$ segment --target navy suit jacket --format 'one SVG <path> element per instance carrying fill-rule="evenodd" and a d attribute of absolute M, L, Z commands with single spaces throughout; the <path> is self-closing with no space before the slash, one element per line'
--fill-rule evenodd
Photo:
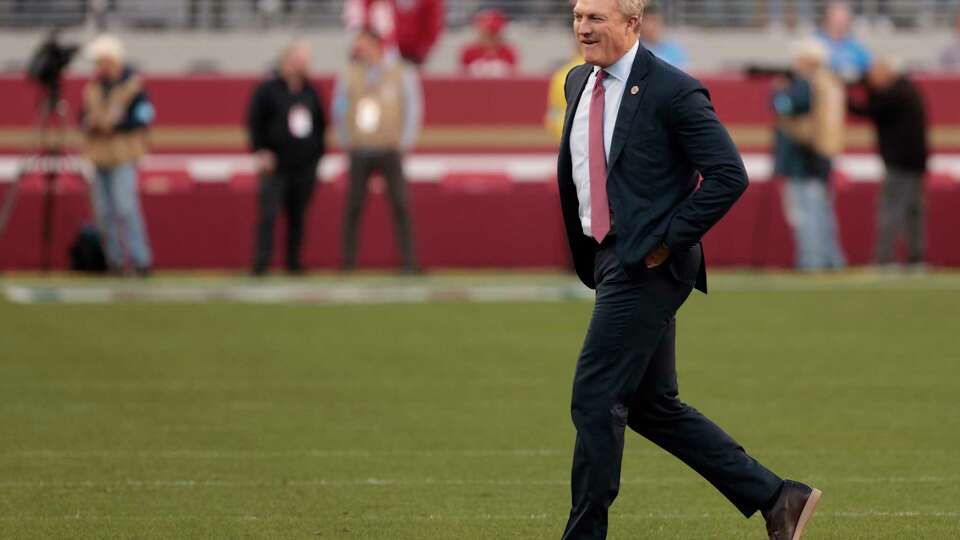
<path fill-rule="evenodd" d="M 635 277 L 646 271 L 645 256 L 662 243 L 672 249 L 667 264 L 675 278 L 706 292 L 706 273 L 700 240 L 709 229 L 724 216 L 748 186 L 748 178 L 740 154 L 715 112 L 706 89 L 695 79 L 657 58 L 641 45 L 626 83 L 612 139 L 608 162 L 607 191 L 615 228 L 617 254 L 627 274 Z M 585 63 L 568 72 L 565 87 L 567 107 L 558 163 L 558 182 L 563 216 L 577 274 L 586 286 L 595 288 L 594 261 L 598 245 L 595 240 L 584 235 L 579 217 L 579 202 L 573 178 L 570 145 L 571 128 L 577 107 L 593 67 Z"/>

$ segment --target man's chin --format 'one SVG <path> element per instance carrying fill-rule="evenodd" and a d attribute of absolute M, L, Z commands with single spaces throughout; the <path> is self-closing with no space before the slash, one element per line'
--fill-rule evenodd
<path fill-rule="evenodd" d="M 586 51 L 584 54 L 584 59 L 586 63 L 603 68 L 609 67 L 612 63 L 602 54 L 602 51 L 597 50 L 595 51 Z"/>

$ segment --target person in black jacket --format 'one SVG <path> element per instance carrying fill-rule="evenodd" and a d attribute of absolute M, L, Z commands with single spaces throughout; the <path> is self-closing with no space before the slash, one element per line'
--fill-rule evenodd
<path fill-rule="evenodd" d="M 908 77 L 897 74 L 890 60 L 878 59 L 865 78 L 867 98 L 864 102 L 849 101 L 849 110 L 854 114 L 869 117 L 876 128 L 879 151 L 886 167 L 886 173 L 878 206 L 875 264 L 888 265 L 894 262 L 894 244 L 899 234 L 905 231 L 909 251 L 908 256 L 910 264 L 922 264 L 924 257 L 924 226 L 923 181 L 929 155 L 926 112 L 923 97 Z"/>
<path fill-rule="evenodd" d="M 265 275 L 271 259 L 274 223 L 281 205 L 285 210 L 288 224 L 286 266 L 290 273 L 297 274 L 303 272 L 300 260 L 305 215 L 317 178 L 317 166 L 325 151 L 326 118 L 321 97 L 309 82 L 308 73 L 311 58 L 310 45 L 302 40 L 291 45 L 283 52 L 278 71 L 255 90 L 249 109 L 248 120 L 249 137 L 260 177 L 259 210 L 253 271 L 254 275 Z"/>

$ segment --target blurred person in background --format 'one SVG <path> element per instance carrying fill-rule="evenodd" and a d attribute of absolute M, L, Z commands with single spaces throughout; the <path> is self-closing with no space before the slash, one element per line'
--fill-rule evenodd
<path fill-rule="evenodd" d="M 960 71 L 960 9 L 955 13 L 954 22 L 954 35 L 951 43 L 942 50 L 940 57 L 940 66 L 943 70 L 950 71 Z"/>
<path fill-rule="evenodd" d="M 680 69 L 687 69 L 688 57 L 682 45 L 665 37 L 666 25 L 662 12 L 657 4 L 650 4 L 645 9 L 641 29 L 641 43 L 659 58 Z"/>
<path fill-rule="evenodd" d="M 829 53 L 820 40 L 808 39 L 795 46 L 793 62 L 794 77 L 792 81 L 779 80 L 773 98 L 773 106 L 778 118 L 775 140 L 775 174 L 786 179 L 784 194 L 784 204 L 787 220 L 793 231 L 796 250 L 795 265 L 802 270 L 838 269 L 845 266 L 846 262 L 839 243 L 837 222 L 830 185 L 833 158 L 844 150 L 846 99 L 844 84 L 827 67 Z"/>
<path fill-rule="evenodd" d="M 422 121 L 422 92 L 416 70 L 394 56 L 387 56 L 381 37 L 371 29 L 363 29 L 355 37 L 352 63 L 336 83 L 333 105 L 336 132 L 341 145 L 349 154 L 349 185 L 344 219 L 342 245 L 343 269 L 350 272 L 356 268 L 359 226 L 371 176 L 378 172 L 383 176 L 392 208 L 395 232 L 402 259 L 402 272 L 418 273 L 406 185 L 402 163 L 404 154 L 414 147 Z"/>
<path fill-rule="evenodd" d="M 514 47 L 505 41 L 504 32 L 508 22 L 505 15 L 497 10 L 485 10 L 477 13 L 474 19 L 474 26 L 477 32 L 477 39 L 473 42 L 466 45 L 461 52 L 460 59 L 461 70 L 466 76 L 481 78 L 502 78 L 516 75 L 518 60 L 517 53 Z"/>
<path fill-rule="evenodd" d="M 96 169 L 91 188 L 92 205 L 100 232 L 105 241 L 105 252 L 108 264 L 113 271 L 122 272 L 131 268 L 137 275 L 146 276 L 153 262 L 139 198 L 137 161 L 147 152 L 147 130 L 155 117 L 155 110 L 146 92 L 142 78 L 124 63 L 124 45 L 113 35 L 101 35 L 90 43 L 86 51 L 95 64 L 92 79 L 84 88 L 81 118 L 81 126 L 84 136 L 84 153 Z"/>
<path fill-rule="evenodd" d="M 367 29 L 377 34 L 380 38 L 385 55 L 389 56 L 399 54 L 399 48 L 397 40 L 397 17 L 396 0 L 345 0 L 344 5 L 344 21 L 347 31 L 353 36 Z"/>
<path fill-rule="evenodd" d="M 852 113 L 870 118 L 876 129 L 879 150 L 886 169 L 886 173 L 877 207 L 877 218 L 875 264 L 885 266 L 893 263 L 895 242 L 900 233 L 905 233 L 908 247 L 908 263 L 916 266 L 924 263 L 924 181 L 929 155 L 926 112 L 923 97 L 915 85 L 905 76 L 898 73 L 892 60 L 887 58 L 879 58 L 874 63 L 865 79 L 867 98 L 864 102 L 850 102 L 849 109 Z"/>
<path fill-rule="evenodd" d="M 321 96 L 308 80 L 311 55 L 310 43 L 299 39 L 284 50 L 277 70 L 254 91 L 248 110 L 248 135 L 260 179 L 259 196 L 259 213 L 252 271 L 254 275 L 264 275 L 272 262 L 274 227 L 280 208 L 284 210 L 287 221 L 286 270 L 293 275 L 303 272 L 300 256 L 303 241 L 305 217 L 316 184 L 318 164 L 325 151 L 326 120 Z"/>
<path fill-rule="evenodd" d="M 420 66 L 426 63 L 430 53 L 438 41 L 445 27 L 445 6 L 443 0 L 395 0 L 397 19 L 397 37 L 398 45 L 401 56 L 413 65 Z"/>
<path fill-rule="evenodd" d="M 388 55 L 399 54 L 409 62 L 420 67 L 427 61 L 445 26 L 445 5 L 443 0 L 347 0 L 344 5 L 344 20 L 348 31 L 355 34 L 365 28 L 370 28 L 382 38 L 385 50 Z"/>
<path fill-rule="evenodd" d="M 578 41 L 573 41 L 573 50 L 569 61 L 554 72 L 551 76 L 548 92 L 547 109 L 544 122 L 547 131 L 553 135 L 558 143 L 562 135 L 567 104 L 564 89 L 568 73 L 575 67 L 584 63 L 583 57 L 580 50 L 580 45 Z M 577 0 L 563 0 L 564 9 L 572 9 Z"/>
<path fill-rule="evenodd" d="M 553 73 L 549 85 L 547 111 L 545 118 L 545 127 L 555 138 L 558 143 L 562 136 L 566 109 L 567 105 L 564 91 L 567 75 L 573 68 L 584 63 L 583 57 L 580 52 L 579 43 L 576 43 L 575 49 L 570 60 Z"/>
<path fill-rule="evenodd" d="M 832 1 L 826 6 L 821 27 L 815 34 L 826 46 L 828 50 L 829 67 L 846 82 L 850 83 L 859 81 L 870 67 L 871 61 L 871 56 L 866 46 L 854 37 L 852 32 L 853 14 L 848 3 L 843 1 Z"/>

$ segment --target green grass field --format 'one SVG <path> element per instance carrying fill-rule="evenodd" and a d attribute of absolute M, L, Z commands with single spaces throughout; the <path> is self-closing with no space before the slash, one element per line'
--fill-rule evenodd
<path fill-rule="evenodd" d="M 572 371 L 592 305 L 586 301 L 502 303 L 441 302 L 376 305 L 197 303 L 14 304 L 0 300 L 0 538 L 71 538 L 557 539 L 568 509 L 568 474 L 574 432 L 567 413 Z M 715 278 L 711 296 L 693 296 L 679 315 L 680 395 L 730 431 L 748 450 L 780 474 L 816 484 L 826 492 L 808 539 L 955 539 L 960 530 L 960 276 L 896 278 L 729 275 Z M 611 539 L 765 539 L 762 519 L 745 520 L 697 475 L 637 435 L 628 435 L 622 489 L 611 515 Z M 39 278 L 9 278 L 0 285 L 47 283 Z M 162 276 L 148 285 L 178 282 Z M 478 279 L 511 283 L 511 277 Z M 92 283 L 65 279 L 53 283 Z"/>

